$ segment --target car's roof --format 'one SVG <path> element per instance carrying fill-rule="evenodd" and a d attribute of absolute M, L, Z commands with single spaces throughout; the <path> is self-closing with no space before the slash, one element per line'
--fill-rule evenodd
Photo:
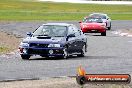
<path fill-rule="evenodd" d="M 93 13 L 89 15 L 102 15 L 107 16 L 107 14 L 101 13 Z"/>
<path fill-rule="evenodd" d="M 62 23 L 47 23 L 42 25 L 54 25 L 65 26 L 69 26 L 74 24 Z"/>

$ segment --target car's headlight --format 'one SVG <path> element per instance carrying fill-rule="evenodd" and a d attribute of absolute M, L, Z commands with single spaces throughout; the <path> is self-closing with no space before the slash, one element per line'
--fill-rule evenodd
<path fill-rule="evenodd" d="M 84 24 L 83 23 L 83 28 L 86 28 L 88 26 Z"/>
<path fill-rule="evenodd" d="M 48 47 L 60 47 L 60 44 L 49 44 Z"/>
<path fill-rule="evenodd" d="M 30 44 L 26 43 L 21 42 L 20 45 L 22 47 L 29 47 L 29 45 Z"/>
<path fill-rule="evenodd" d="M 101 24 L 101 27 L 106 28 L 106 24 Z"/>

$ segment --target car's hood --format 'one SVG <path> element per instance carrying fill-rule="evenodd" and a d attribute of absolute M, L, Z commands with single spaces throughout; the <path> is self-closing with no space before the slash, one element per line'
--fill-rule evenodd
<path fill-rule="evenodd" d="M 34 37 L 28 37 L 23 40 L 23 42 L 28 43 L 43 43 L 47 44 L 52 43 L 63 43 L 67 40 L 66 39 L 65 37 L 45 37 L 47 36 L 43 37 L 45 36 L 41 37 L 36 36 Z"/>

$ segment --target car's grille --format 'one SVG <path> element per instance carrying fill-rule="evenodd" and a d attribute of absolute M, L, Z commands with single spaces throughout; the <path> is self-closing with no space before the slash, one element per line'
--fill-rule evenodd
<path fill-rule="evenodd" d="M 28 54 L 33 54 L 44 55 L 45 53 L 45 55 L 49 54 L 49 50 L 48 49 L 44 50 L 46 49 L 35 49 L 29 48 L 28 50 Z M 53 52 L 53 54 L 62 54 L 63 52 L 63 50 L 58 50 L 54 49 Z"/>
<path fill-rule="evenodd" d="M 28 52 L 30 54 L 48 54 L 48 51 L 47 50 L 37 49 L 29 49 Z"/>
<path fill-rule="evenodd" d="M 48 44 L 42 44 L 34 43 L 30 43 L 30 47 L 41 48 L 47 48 L 48 46 Z"/>

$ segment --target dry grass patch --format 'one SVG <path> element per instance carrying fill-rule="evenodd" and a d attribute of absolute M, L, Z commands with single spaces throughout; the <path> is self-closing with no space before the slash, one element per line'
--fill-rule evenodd
<path fill-rule="evenodd" d="M 0 32 L 0 37 L 1 35 L 0 40 L 0 54 L 7 53 L 12 51 L 18 49 L 18 46 L 20 42 L 20 39 L 15 37 L 15 36 L 9 34 L 4 32 Z"/>

